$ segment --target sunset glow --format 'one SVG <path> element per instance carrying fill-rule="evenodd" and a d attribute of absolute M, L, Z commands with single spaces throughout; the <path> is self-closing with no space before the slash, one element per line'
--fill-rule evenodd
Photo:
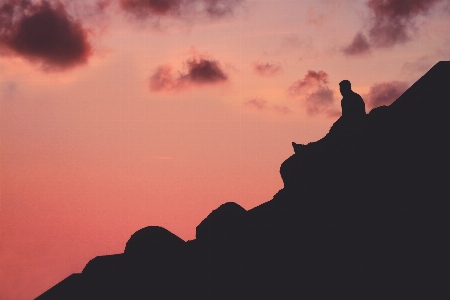
<path fill-rule="evenodd" d="M 0 0 L 0 300 L 33 299 L 75 271 L 80 273 L 88 261 L 96 256 L 123 252 L 126 242 L 134 232 L 148 225 L 162 226 L 185 240 L 195 239 L 195 227 L 214 209 L 226 202 L 236 202 L 248 210 L 270 200 L 283 186 L 279 171 L 280 164 L 293 153 L 291 142 L 308 143 L 322 138 L 340 115 L 339 81 L 351 80 L 353 90 L 364 98 L 367 112 L 380 105 L 389 105 L 415 81 L 440 60 L 450 60 L 450 0 L 321 0 L 317 1 L 253 0 L 133 0 L 39 1 Z"/>

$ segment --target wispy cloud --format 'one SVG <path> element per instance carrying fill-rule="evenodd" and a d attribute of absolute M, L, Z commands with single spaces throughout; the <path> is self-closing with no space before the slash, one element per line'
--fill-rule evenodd
<path fill-rule="evenodd" d="M 395 101 L 402 94 L 409 88 L 409 84 L 407 82 L 397 81 L 391 81 L 389 82 L 377 83 L 370 87 L 369 91 L 364 97 L 367 107 L 371 109 L 384 105 L 389 105 Z"/>
<path fill-rule="evenodd" d="M 333 110 L 334 98 L 334 93 L 328 86 L 328 74 L 322 70 L 318 71 L 309 70 L 302 80 L 301 79 L 295 82 L 289 87 L 288 92 L 291 97 L 299 97 L 308 114 L 312 115 L 321 114 L 329 115 L 331 110 Z"/>
<path fill-rule="evenodd" d="M 286 114 L 291 113 L 291 110 L 286 106 L 273 105 L 269 105 L 269 102 L 263 98 L 257 97 L 255 98 L 251 98 L 246 100 L 244 103 L 245 106 L 258 111 L 270 111 L 281 114 Z"/>
<path fill-rule="evenodd" d="M 238 7 L 243 4 L 244 0 L 119 0 L 120 8 L 125 12 L 138 19 L 147 19 L 165 16 L 175 18 L 188 18 L 205 16 L 211 19 L 216 19 L 225 17 L 233 14 Z"/>
<path fill-rule="evenodd" d="M 426 16 L 435 5 L 446 0 L 368 0 L 366 4 L 370 12 L 369 29 L 367 33 L 358 32 L 351 43 L 342 49 L 343 53 L 347 55 L 360 55 L 368 53 L 371 48 L 387 48 L 407 42 L 412 38 L 412 34 L 416 28 L 416 21 L 419 16 Z"/>
<path fill-rule="evenodd" d="M 254 72 L 260 75 L 265 76 L 273 76 L 281 72 L 282 71 L 281 64 L 279 63 L 273 63 L 265 62 L 267 63 L 258 62 L 254 62 L 253 64 L 253 68 Z"/>
<path fill-rule="evenodd" d="M 362 32 L 358 32 L 355 36 L 353 40 L 350 45 L 349 45 L 343 49 L 344 54 L 349 55 L 361 55 L 369 53 L 371 49 L 371 46 L 368 40 Z"/>

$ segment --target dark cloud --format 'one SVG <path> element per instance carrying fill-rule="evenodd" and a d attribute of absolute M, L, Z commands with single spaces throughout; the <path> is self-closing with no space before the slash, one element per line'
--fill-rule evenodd
<path fill-rule="evenodd" d="M 287 114 L 291 112 L 291 110 L 286 106 L 271 105 L 271 106 L 268 105 L 268 101 L 262 98 L 252 98 L 244 102 L 244 105 L 253 109 L 255 109 L 259 111 L 265 111 L 270 110 L 270 111 L 282 114 Z"/>
<path fill-rule="evenodd" d="M 82 28 L 81 24 L 73 20 L 67 13 L 63 4 L 52 5 L 46 1 L 38 3 L 25 0 L 9 0 L 0 5 L 0 48 L 6 53 L 21 56 L 29 60 L 42 63 L 43 68 L 47 70 L 61 70 L 73 67 L 87 62 L 88 57 L 92 54 L 91 47 L 87 39 L 87 32 Z"/>
<path fill-rule="evenodd" d="M 416 29 L 416 23 L 417 17 L 427 15 L 433 6 L 439 3 L 447 0 L 369 0 L 366 2 L 371 14 L 370 27 L 368 33 L 368 40 L 360 33 L 357 34 L 351 44 L 343 49 L 343 52 L 348 55 L 358 55 L 366 53 L 370 50 L 370 47 L 381 48 L 393 47 L 397 44 L 401 44 L 410 40 L 412 32 Z"/>
<path fill-rule="evenodd" d="M 235 9 L 245 0 L 119 0 L 121 9 L 130 14 L 140 19 L 144 19 L 161 16 L 169 16 L 178 18 L 197 17 L 205 15 L 211 18 L 220 18 L 234 13 Z"/>
<path fill-rule="evenodd" d="M 218 62 L 214 60 L 209 60 L 202 58 L 193 58 L 187 61 L 188 70 L 187 74 L 181 76 L 180 79 L 185 80 L 196 83 L 214 83 L 224 81 L 228 79 L 224 72 L 221 69 Z"/>
<path fill-rule="evenodd" d="M 263 76 L 272 76 L 278 74 L 282 69 L 280 64 L 278 63 L 266 63 L 256 62 L 254 63 L 253 64 L 253 68 L 256 73 Z"/>
<path fill-rule="evenodd" d="M 171 66 L 165 65 L 159 66 L 153 75 L 151 75 L 149 83 L 150 90 L 155 92 L 162 91 L 169 91 L 185 89 L 193 85 L 214 84 L 224 82 L 228 80 L 227 75 L 222 70 L 218 61 L 214 60 L 210 60 L 202 57 L 199 58 L 195 57 L 186 61 L 187 73 L 179 73 L 177 77 L 174 77 Z"/>
<path fill-rule="evenodd" d="M 360 32 L 355 35 L 355 36 L 351 44 L 343 49 L 344 54 L 349 55 L 359 55 L 366 54 L 370 52 L 370 47 L 371 47 L 367 39 L 364 35 L 364 34 Z"/>
<path fill-rule="evenodd" d="M 415 18 L 420 15 L 425 15 L 436 4 L 443 0 L 386 0 L 382 1 L 376 0 L 370 0 L 366 3 L 373 15 L 374 19 L 373 24 L 369 31 L 369 35 L 372 42 L 376 47 L 391 47 L 398 43 L 404 43 L 410 39 L 410 35 L 409 31 L 414 27 Z"/>
<path fill-rule="evenodd" d="M 402 94 L 409 88 L 409 84 L 405 82 L 397 81 L 390 81 L 392 82 L 378 83 L 373 85 L 369 90 L 368 94 L 365 95 L 365 101 L 369 109 L 375 108 L 384 105 L 389 105 L 392 103 Z"/>
<path fill-rule="evenodd" d="M 304 78 L 293 83 L 288 90 L 289 94 L 294 97 L 300 97 L 305 108 L 308 114 L 313 115 L 321 113 L 329 115 L 331 110 L 333 109 L 334 99 L 334 93 L 328 86 L 328 74 L 323 71 L 315 71 L 309 70 Z"/>

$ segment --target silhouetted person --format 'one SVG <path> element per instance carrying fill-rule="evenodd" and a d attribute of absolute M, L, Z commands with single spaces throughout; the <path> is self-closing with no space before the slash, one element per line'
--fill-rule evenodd
<path fill-rule="evenodd" d="M 344 80 L 339 83 L 340 87 L 340 92 L 343 97 L 341 101 L 342 115 L 340 119 L 334 124 L 330 130 L 334 132 L 340 127 L 347 123 L 347 127 L 348 125 L 354 128 L 353 120 L 357 120 L 362 118 L 366 115 L 365 108 L 365 104 L 361 96 L 353 91 L 352 92 L 350 80 Z M 298 153 L 304 149 L 305 145 L 299 144 L 292 142 L 292 144 L 295 153 Z M 328 142 L 332 142 L 328 135 L 328 139 L 324 138 L 316 142 L 307 144 L 310 145 L 316 145 L 317 142 L 327 140 Z"/>
<path fill-rule="evenodd" d="M 342 117 L 347 118 L 357 118 L 366 115 L 364 101 L 360 95 L 352 91 L 350 81 L 344 80 L 339 83 L 340 87 L 340 92 L 343 97 L 341 101 L 342 113 Z"/>

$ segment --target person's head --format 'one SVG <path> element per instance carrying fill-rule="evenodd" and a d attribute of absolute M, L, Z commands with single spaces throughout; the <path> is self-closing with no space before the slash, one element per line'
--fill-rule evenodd
<path fill-rule="evenodd" d="M 351 84 L 349 80 L 344 80 L 339 83 L 340 87 L 340 91 L 342 96 L 344 96 L 348 94 L 352 91 L 351 88 Z"/>

